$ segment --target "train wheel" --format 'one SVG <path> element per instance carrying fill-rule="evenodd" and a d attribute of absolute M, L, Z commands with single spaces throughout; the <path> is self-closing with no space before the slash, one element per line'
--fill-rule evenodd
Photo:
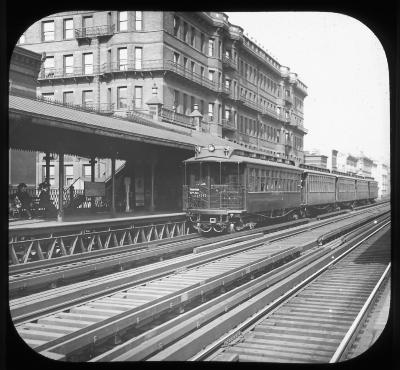
<path fill-rule="evenodd" d="M 218 225 L 214 225 L 213 228 L 214 231 L 218 233 L 222 233 L 225 229 L 225 227 L 223 226 Z"/>
<path fill-rule="evenodd" d="M 291 219 L 294 221 L 299 219 L 300 217 L 297 213 L 293 213 Z"/>

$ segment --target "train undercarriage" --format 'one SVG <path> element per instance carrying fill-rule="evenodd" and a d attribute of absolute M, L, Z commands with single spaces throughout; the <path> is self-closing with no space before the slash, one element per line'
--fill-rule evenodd
<path fill-rule="evenodd" d="M 301 205 L 300 207 L 289 209 L 277 209 L 259 213 L 249 213 L 245 211 L 215 210 L 194 209 L 187 212 L 187 217 L 195 230 L 202 234 L 213 234 L 230 233 L 252 229 L 274 223 L 300 219 L 302 218 L 315 217 L 321 214 L 347 209 L 352 210 L 357 206 L 365 205 L 374 202 L 368 199 L 364 200 L 312 206 Z"/>

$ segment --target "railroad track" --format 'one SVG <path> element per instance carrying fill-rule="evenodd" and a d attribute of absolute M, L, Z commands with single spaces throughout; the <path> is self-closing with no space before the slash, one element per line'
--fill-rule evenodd
<path fill-rule="evenodd" d="M 361 242 L 359 247 L 339 260 L 323 273 L 317 273 L 308 284 L 299 290 L 295 289 L 285 301 L 275 309 L 267 308 L 265 314 L 259 315 L 246 323 L 249 327 L 236 332 L 236 336 L 230 341 L 225 339 L 221 346 L 221 341 L 213 345 L 220 348 L 211 354 L 200 353 L 194 356 L 192 360 L 225 361 L 287 362 L 304 363 L 325 363 L 342 361 L 357 334 L 372 302 L 376 299 L 377 293 L 390 274 L 390 223 L 386 222 L 378 230 L 376 235 L 372 234 L 369 240 Z"/>
<path fill-rule="evenodd" d="M 225 290 L 228 285 L 240 279 L 253 278 L 258 274 L 284 264 L 309 250 L 313 250 L 313 258 L 321 252 L 316 247 L 320 238 L 333 230 L 332 222 L 319 221 L 319 225 L 310 231 L 286 231 L 284 236 L 256 234 L 251 241 L 242 241 L 214 250 L 209 246 L 201 247 L 190 256 L 184 256 L 173 260 L 142 267 L 148 271 L 157 271 L 158 279 L 153 275 L 142 285 L 146 271 L 138 269 L 116 274 L 112 277 L 107 277 L 107 282 L 92 280 L 87 282 L 87 286 L 64 287 L 10 302 L 12 318 L 17 324 L 17 330 L 27 343 L 37 351 L 54 358 L 73 359 L 74 352 L 112 338 L 117 341 L 134 323 L 134 327 L 146 326 L 164 313 L 174 311 L 182 313 L 186 306 L 197 300 L 202 301 L 217 290 Z M 377 218 L 380 212 L 375 209 L 363 215 L 353 215 L 352 226 L 348 224 L 350 220 L 335 221 L 335 228 L 340 227 L 338 234 L 360 227 L 366 227 L 366 220 L 372 221 Z M 44 313 L 43 306 L 50 311 Z M 76 296 L 81 297 L 78 303 Z M 171 269 L 176 273 L 171 275 Z"/>
<path fill-rule="evenodd" d="M 9 266 L 9 293 L 11 298 L 19 297 L 49 288 L 54 288 L 58 286 L 78 281 L 88 276 L 102 276 L 115 270 L 120 271 L 145 264 L 156 259 L 165 259 L 189 253 L 195 248 L 208 243 L 210 239 L 201 237 L 196 234 L 190 234 L 177 237 L 173 239 L 132 245 L 127 245 L 68 256 L 22 264 Z M 224 235 L 213 238 L 214 242 L 228 240 L 245 235 L 257 234 L 259 232 L 267 233 L 308 223 L 311 219 L 304 219 L 265 227 L 254 230 L 240 232 L 233 235 Z M 322 220 L 329 216 L 340 217 L 345 211 L 319 216 Z M 370 206 L 364 206 L 359 209 L 370 208 Z"/>

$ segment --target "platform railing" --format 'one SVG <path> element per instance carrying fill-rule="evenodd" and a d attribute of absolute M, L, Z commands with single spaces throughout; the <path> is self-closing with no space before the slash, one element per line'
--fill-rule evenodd
<path fill-rule="evenodd" d="M 63 202 L 65 209 L 68 209 L 70 204 L 72 204 L 71 200 L 74 201 L 77 206 L 73 208 L 86 209 L 92 208 L 99 209 L 108 209 L 108 200 L 104 197 L 85 197 L 83 189 L 74 189 L 73 194 L 73 199 L 71 199 L 72 192 L 65 188 L 63 196 Z M 31 197 L 33 202 L 39 207 L 39 198 L 40 192 L 39 188 L 28 188 L 27 192 Z M 58 209 L 59 205 L 59 189 L 50 189 L 49 193 L 52 204 Z M 8 189 L 9 201 L 13 202 L 18 189 L 13 187 Z M 77 197 L 82 198 L 78 205 L 76 202 Z M 92 200 L 94 201 L 94 205 L 92 207 Z"/>
<path fill-rule="evenodd" d="M 78 233 L 62 236 L 54 236 L 24 240 L 9 240 L 9 265 L 13 265 L 26 264 L 32 262 L 70 256 L 82 253 L 86 253 L 99 250 L 103 250 L 159 240 L 172 238 L 189 234 L 191 232 L 189 224 L 184 220 L 179 220 L 166 223 L 147 225 L 131 226 L 112 230 L 90 231 L 83 230 Z"/>

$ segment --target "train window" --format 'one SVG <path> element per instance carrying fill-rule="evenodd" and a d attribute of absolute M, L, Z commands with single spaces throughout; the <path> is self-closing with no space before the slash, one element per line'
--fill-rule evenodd
<path fill-rule="evenodd" d="M 256 169 L 256 191 L 261 191 L 261 173 L 260 175 L 261 170 L 260 169 Z"/>

